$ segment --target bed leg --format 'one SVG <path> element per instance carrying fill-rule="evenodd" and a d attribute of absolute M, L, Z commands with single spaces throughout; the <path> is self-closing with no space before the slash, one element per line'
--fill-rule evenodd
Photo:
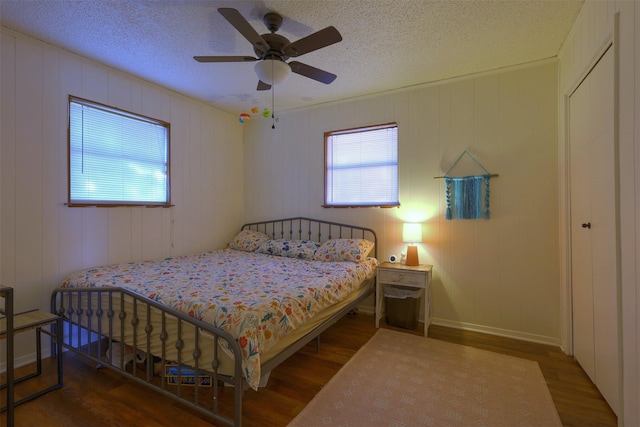
<path fill-rule="evenodd" d="M 320 352 L 320 335 L 319 335 L 317 336 L 316 337 L 316 352 Z"/>

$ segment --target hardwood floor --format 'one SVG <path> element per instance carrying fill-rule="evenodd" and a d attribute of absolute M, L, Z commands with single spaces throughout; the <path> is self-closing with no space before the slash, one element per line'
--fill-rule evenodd
<path fill-rule="evenodd" d="M 58 427 L 89 426 L 93 427 L 110 426 L 173 426 L 186 425 L 194 427 L 215 425 L 210 419 L 168 398 L 126 379 L 107 369 L 97 369 L 79 357 L 67 352 L 64 356 L 64 387 L 15 408 L 16 426 L 45 426 Z M 320 352 L 315 352 L 315 345 L 308 345 L 273 371 L 267 387 L 257 392 L 250 390 L 245 394 L 243 425 L 249 427 L 271 427 L 284 426 L 301 411 L 322 387 L 376 331 L 372 316 L 361 313 L 343 318 L 322 335 Z M 533 360 L 539 363 L 564 426 L 586 427 L 617 426 L 617 419 L 600 394 L 576 362 L 554 347 L 432 325 L 428 335 L 433 338 Z M 54 367 L 45 365 L 45 374 L 41 377 L 18 385 L 16 393 L 25 393 L 54 379 Z M 420 335 L 421 324 L 414 332 L 386 326 L 404 332 Z M 0 416 L 0 425 L 6 425 L 6 412 Z M 5 396 L 0 393 L 0 399 L 4 402 Z"/>

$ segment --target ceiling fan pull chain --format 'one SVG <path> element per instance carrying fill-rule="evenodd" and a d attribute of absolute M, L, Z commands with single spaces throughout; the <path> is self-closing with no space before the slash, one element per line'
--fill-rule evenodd
<path fill-rule="evenodd" d="M 272 125 L 272 129 L 275 129 L 275 108 L 274 104 L 275 92 L 275 83 L 271 85 L 272 91 L 272 107 L 271 111 Z M 273 61 L 272 63 L 272 76 L 273 74 Z"/>

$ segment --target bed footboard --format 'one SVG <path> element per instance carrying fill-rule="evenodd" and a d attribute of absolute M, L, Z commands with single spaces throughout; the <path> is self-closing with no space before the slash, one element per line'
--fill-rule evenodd
<path fill-rule="evenodd" d="M 59 288 L 54 291 L 51 298 L 51 310 L 64 318 L 64 347 L 89 359 L 104 367 L 115 370 L 135 381 L 177 400 L 227 425 L 242 426 L 242 401 L 244 386 L 241 363 L 242 358 L 240 346 L 232 336 L 226 332 L 134 293 L 120 288 Z M 225 345 L 233 354 L 231 372 L 223 375 L 220 371 L 220 364 L 225 355 L 220 345 Z M 233 399 L 229 398 L 228 391 L 223 396 L 224 384 L 233 385 Z"/>

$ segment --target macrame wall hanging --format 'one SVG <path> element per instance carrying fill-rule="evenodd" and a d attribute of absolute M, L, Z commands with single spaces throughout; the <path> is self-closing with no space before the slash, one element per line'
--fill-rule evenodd
<path fill-rule="evenodd" d="M 447 171 L 444 176 L 434 178 L 439 179 L 444 179 L 446 187 L 446 212 L 445 216 L 447 220 L 458 219 L 490 219 L 490 178 L 499 176 L 498 175 L 489 173 L 477 160 L 472 154 L 465 150 Z M 480 173 L 476 174 L 459 176 L 453 176 L 454 169 L 460 166 L 459 163 L 465 157 L 473 161 L 474 165 L 480 168 Z"/>

